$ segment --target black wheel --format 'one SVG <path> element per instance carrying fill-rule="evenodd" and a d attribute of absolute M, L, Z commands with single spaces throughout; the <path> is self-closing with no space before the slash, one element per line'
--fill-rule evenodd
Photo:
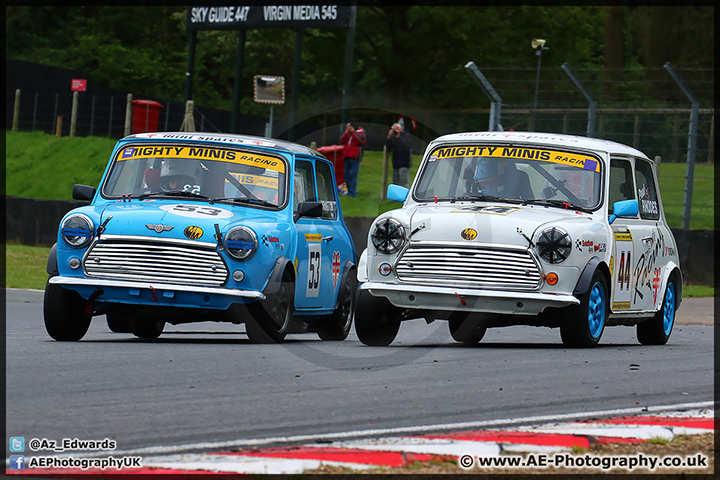
<path fill-rule="evenodd" d="M 357 281 L 355 277 L 355 272 L 351 271 L 348 275 L 347 279 L 340 288 L 338 294 L 338 303 L 337 307 L 331 315 L 319 322 L 317 332 L 320 339 L 341 341 L 346 339 L 349 333 L 352 323 L 355 306 L 355 294 L 357 287 Z"/>
<path fill-rule="evenodd" d="M 129 321 L 131 333 L 137 337 L 143 339 L 157 339 L 162 333 L 166 322 L 155 319 L 149 316 L 134 316 L 129 316 Z"/>
<path fill-rule="evenodd" d="M 395 338 L 399 330 L 401 319 L 402 309 L 394 306 L 386 298 L 372 296 L 367 290 L 359 290 L 357 295 L 355 317 L 355 327 L 359 340 L 364 344 L 370 346 L 388 346 Z"/>
<path fill-rule="evenodd" d="M 107 313 L 106 315 L 108 328 L 115 333 L 132 333 L 131 324 L 131 319 L 130 315 L 120 313 L 116 313 Z"/>
<path fill-rule="evenodd" d="M 64 288 L 60 286 L 47 283 L 45 288 L 43 310 L 45 327 L 49 335 L 54 339 L 60 341 L 80 341 L 88 330 L 93 315 L 84 313 L 85 301 L 78 293 Z"/>
<path fill-rule="evenodd" d="M 666 287 L 661 307 L 652 319 L 637 324 L 636 330 L 638 341 L 644 345 L 662 345 L 666 344 L 672 332 L 677 306 L 677 294 L 675 284 L 671 278 Z"/>
<path fill-rule="evenodd" d="M 580 297 L 580 304 L 566 308 L 567 316 L 560 328 L 562 342 L 568 346 L 585 348 L 597 345 L 602 335 L 609 314 L 608 303 L 608 290 L 606 278 L 600 271 L 596 271 L 592 277 L 590 290 Z"/>
<path fill-rule="evenodd" d="M 454 312 L 449 318 L 449 328 L 451 336 L 455 341 L 469 345 L 473 345 L 479 343 L 485 334 L 487 329 L 483 326 L 479 324 L 478 320 L 467 314 L 462 312 Z"/>
<path fill-rule="evenodd" d="M 287 334 L 291 319 L 294 302 L 294 282 L 286 277 L 282 281 L 278 291 L 264 300 L 259 300 L 247 306 L 251 316 L 245 322 L 247 335 L 252 343 L 277 343 L 282 342 Z"/>

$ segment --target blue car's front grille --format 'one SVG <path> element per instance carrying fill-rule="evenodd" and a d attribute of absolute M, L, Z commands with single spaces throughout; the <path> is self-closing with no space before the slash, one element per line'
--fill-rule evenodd
<path fill-rule="evenodd" d="M 200 248 L 191 242 L 165 241 L 147 241 L 135 237 L 125 240 L 118 240 L 116 236 L 111 240 L 104 240 L 93 245 L 83 261 L 85 272 L 88 276 L 131 281 L 188 285 L 219 286 L 224 285 L 228 277 L 228 269 L 213 245 L 209 243 L 207 248 Z"/>

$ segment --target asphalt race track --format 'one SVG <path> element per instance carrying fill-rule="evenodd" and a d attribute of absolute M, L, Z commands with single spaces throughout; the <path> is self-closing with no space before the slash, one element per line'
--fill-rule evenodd
<path fill-rule="evenodd" d="M 96 317 L 86 337 L 77 343 L 54 342 L 45 331 L 42 318 L 42 291 L 6 290 L 6 435 L 42 439 L 114 440 L 121 451 L 154 447 L 190 451 L 214 443 L 250 445 L 263 439 L 365 431 L 551 415 L 713 401 L 713 326 L 677 324 L 668 345 L 661 347 L 640 346 L 631 327 L 608 327 L 597 349 L 565 349 L 556 329 L 525 327 L 490 329 L 478 347 L 465 347 L 451 340 L 445 322 L 411 321 L 403 324 L 395 342 L 385 349 L 362 346 L 353 333 L 345 342 L 321 342 L 315 334 L 290 335 L 282 345 L 255 345 L 248 343 L 243 326 L 211 323 L 169 327 L 157 341 L 142 341 L 129 334 L 110 333 L 103 317 Z"/>

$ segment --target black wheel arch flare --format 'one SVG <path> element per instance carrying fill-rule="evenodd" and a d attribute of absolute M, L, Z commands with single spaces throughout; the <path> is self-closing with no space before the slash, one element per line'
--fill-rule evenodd
<path fill-rule="evenodd" d="M 611 283 L 610 272 L 608 266 L 598 257 L 592 257 L 588 262 L 584 268 L 573 291 L 574 296 L 578 297 L 588 292 L 591 286 L 592 278 L 596 270 L 600 269 L 604 274 L 609 286 Z"/>

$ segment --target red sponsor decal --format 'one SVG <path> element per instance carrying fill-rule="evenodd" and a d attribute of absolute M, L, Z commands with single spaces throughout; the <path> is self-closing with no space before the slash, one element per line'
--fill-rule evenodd
<path fill-rule="evenodd" d="M 332 257 L 332 273 L 334 284 L 334 288 L 336 288 L 339 275 L 340 271 L 340 254 L 338 251 L 334 251 Z"/>

